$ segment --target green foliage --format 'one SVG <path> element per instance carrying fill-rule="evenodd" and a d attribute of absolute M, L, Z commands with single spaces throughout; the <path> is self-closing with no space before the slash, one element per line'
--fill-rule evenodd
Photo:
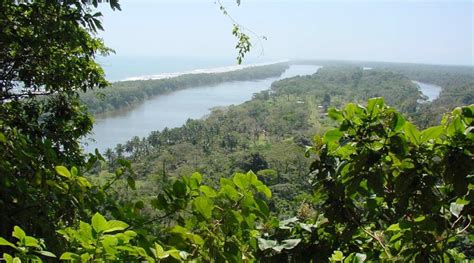
<path fill-rule="evenodd" d="M 185 176 L 180 180 L 176 180 L 169 189 L 165 189 L 166 194 L 160 195 L 153 202 L 155 207 L 175 215 L 176 224 L 166 230 L 164 243 L 188 252 L 188 258 L 196 258 L 202 261 L 237 262 L 254 260 L 258 250 L 257 241 L 259 233 L 258 228 L 268 220 L 270 216 L 268 206 L 259 196 L 271 197 L 271 191 L 250 171 L 245 174 L 238 173 L 233 176 L 232 180 L 221 178 L 220 189 L 216 190 L 202 184 L 202 176 L 196 173 L 189 177 Z"/>
<path fill-rule="evenodd" d="M 402 112 L 406 114 L 410 114 L 416 112 L 418 101 L 421 97 L 421 93 L 415 84 L 406 76 L 388 71 L 376 70 L 363 70 L 361 67 L 351 66 L 334 65 L 321 68 L 317 73 L 310 77 L 293 78 L 287 79 L 277 82 L 272 85 L 272 89 L 278 93 L 285 94 L 289 94 L 300 97 L 307 96 L 314 96 L 318 98 L 318 104 L 324 109 L 328 109 L 329 106 L 341 107 L 348 103 L 361 103 L 372 97 L 382 97 L 386 99 L 387 104 L 395 107 Z"/>
<path fill-rule="evenodd" d="M 115 220 L 106 220 L 101 214 L 97 213 L 91 218 L 91 224 L 80 221 L 78 229 L 70 227 L 58 231 L 66 240 L 70 249 L 61 255 L 59 259 L 75 262 L 108 262 L 112 261 L 145 260 L 149 262 L 154 262 L 153 257 L 149 256 L 145 249 L 135 246 L 131 243 L 138 233 L 128 229 L 129 225 L 121 221 Z"/>
<path fill-rule="evenodd" d="M 151 262 L 169 259 L 179 260 L 194 259 L 200 261 L 223 261 L 230 262 L 255 261 L 258 250 L 259 231 L 270 218 L 268 206 L 259 196 L 271 197 L 271 192 L 252 172 L 245 174 L 235 174 L 232 180 L 222 178 L 220 190 L 216 190 L 202 184 L 202 176 L 196 173 L 191 176 L 177 180 L 165 191 L 167 196 L 159 196 L 151 202 L 155 208 L 166 211 L 169 215 L 174 214 L 175 220 L 173 225 L 163 230 L 160 241 L 144 247 L 136 245 L 137 232 L 131 230 L 128 224 L 118 220 L 108 220 L 97 212 L 91 219 L 91 223 L 79 222 L 78 227 L 70 227 L 57 231 L 66 241 L 66 245 L 59 259 L 76 262 L 98 262 L 144 260 Z M 298 240 L 284 240 L 281 249 L 290 249 L 298 244 Z M 15 227 L 14 236 L 21 240 L 30 238 L 19 228 Z M 0 245 L 16 247 L 5 239 L 0 239 Z M 33 250 L 46 257 L 49 252 Z M 59 168 L 65 175 L 69 172 L 65 169 Z M 170 248 L 166 251 L 163 247 Z"/>
<path fill-rule="evenodd" d="M 240 26 L 236 24 L 235 23 L 233 27 L 232 34 L 238 39 L 237 44 L 235 48 L 238 50 L 238 54 L 237 59 L 238 64 L 241 64 L 243 59 L 244 58 L 246 53 L 250 51 L 252 45 L 250 41 L 250 37 L 242 31 Z"/>
<path fill-rule="evenodd" d="M 101 214 L 97 213 L 92 218 L 90 224 L 81 221 L 77 228 L 69 227 L 65 229 L 56 231 L 67 241 L 68 251 L 62 253 L 59 259 L 68 262 L 118 262 L 142 260 L 148 262 L 159 262 L 171 256 L 173 258 L 177 260 L 186 259 L 187 253 L 174 249 L 164 250 L 162 246 L 156 243 L 151 247 L 147 249 L 133 245 L 133 241 L 137 238 L 137 233 L 129 229 L 129 225 L 121 221 L 115 220 L 106 220 Z M 3 259 L 7 262 L 42 262 L 42 257 L 57 258 L 54 254 L 45 250 L 45 246 L 43 241 L 27 235 L 21 228 L 15 226 L 12 236 L 18 239 L 17 246 L 0 237 L 0 246 L 7 246 L 13 248 L 15 251 L 14 257 L 7 253 L 3 253 Z"/>
<path fill-rule="evenodd" d="M 99 12 L 94 12 L 94 8 L 82 1 L 72 0 L 66 5 L 56 1 L 2 1 L 0 8 L 3 14 L 0 20 L 2 29 L 0 37 L 2 45 L 0 51 L 1 56 L 2 78 L 0 100 L 13 99 L 24 97 L 29 97 L 41 94 L 52 94 L 56 92 L 67 93 L 67 91 L 86 90 L 95 87 L 105 87 L 107 83 L 103 76 L 103 72 L 99 65 L 94 61 L 96 53 L 105 54 L 111 51 L 104 46 L 101 39 L 92 34 L 102 29 L 100 18 L 103 15 Z M 109 1 L 112 9 L 119 9 L 118 0 Z M 94 0 L 94 7 L 98 6 L 98 1 Z"/>
<path fill-rule="evenodd" d="M 250 37 L 245 33 L 241 31 L 243 31 L 243 27 L 236 22 L 231 16 L 223 4 L 220 0 L 217 0 L 215 3 L 219 5 L 219 8 L 223 14 L 229 18 L 233 23 L 233 26 L 232 33 L 237 39 L 237 44 L 235 47 L 238 52 L 237 60 L 238 64 L 241 64 L 243 59 L 248 52 L 250 52 L 252 45 L 250 41 Z M 236 0 L 237 7 L 241 5 L 241 0 Z M 267 39 L 264 36 L 263 39 Z"/>
<path fill-rule="evenodd" d="M 340 127 L 329 131 L 309 151 L 315 153 L 315 159 L 311 166 L 313 181 L 316 191 L 323 194 L 319 204 L 329 222 L 325 229 L 329 235 L 327 241 L 333 243 L 333 248 L 348 254 L 353 252 L 364 253 L 370 260 L 416 260 L 429 261 L 456 260 L 454 247 L 472 230 L 471 221 L 474 183 L 473 178 L 474 164 L 473 160 L 474 138 L 472 131 L 474 105 L 456 109 L 450 114 L 445 116 L 441 125 L 420 131 L 410 123 L 404 120 L 396 110 L 386 106 L 382 98 L 374 98 L 369 100 L 366 107 L 350 104 L 332 117 L 340 123 Z M 331 256 L 334 261 L 340 260 L 343 254 L 338 253 Z"/>
<path fill-rule="evenodd" d="M 148 97 L 183 88 L 232 80 L 264 78 L 281 74 L 289 65 L 281 64 L 220 74 L 185 75 L 174 79 L 115 83 L 113 89 L 103 90 L 106 100 L 100 101 L 89 90 L 109 86 L 95 57 L 111 52 L 95 34 L 102 29 L 101 14 L 95 10 L 101 1 L 37 1 L 1 1 L 0 34 L 0 237 L 3 261 L 11 262 L 53 260 L 59 254 L 61 260 L 78 262 L 183 261 L 208 262 L 301 262 L 318 260 L 338 262 L 389 261 L 463 261 L 472 256 L 473 172 L 473 106 L 457 108 L 443 119 L 441 125 L 421 130 L 379 98 L 369 100 L 366 107 L 349 103 L 343 110 L 327 109 L 350 101 L 359 102 L 374 96 L 383 96 L 389 104 L 414 117 L 424 116 L 430 111 L 419 105 L 420 93 L 407 76 L 390 72 L 364 71 L 359 68 L 325 68 L 313 76 L 293 78 L 275 83 L 270 90 L 256 95 L 252 101 L 240 106 L 217 110 L 204 121 L 189 121 L 184 127 L 155 133 L 142 140 L 137 138 L 107 153 L 108 164 L 99 154 L 84 156 L 79 141 L 92 129 L 92 118 L 83 105 L 84 100 L 97 113 L 139 102 Z M 466 74 L 433 77 L 433 72 L 417 73 L 408 73 L 440 81 L 446 86 L 433 112 L 445 107 L 471 103 L 472 78 Z M 302 153 L 310 135 L 324 132 L 306 152 L 314 155 L 309 184 Z M 232 31 L 238 40 L 239 64 L 251 46 L 248 36 L 237 26 Z M 111 9 L 121 9 L 116 0 L 109 1 Z M 234 171 L 249 169 L 257 172 L 238 173 Z M 212 175 L 203 178 L 196 170 Z M 297 217 L 280 220 L 290 214 Z M 86 175 L 98 171 L 100 176 Z M 121 159 L 127 152 L 128 162 Z M 337 122 L 338 128 L 330 129 Z"/>
<path fill-rule="evenodd" d="M 54 1 L 39 0 L 35 1 L 1 1 L 0 34 L 0 175 L 0 235 L 4 236 L 17 224 L 31 234 L 41 236 L 52 243 L 53 250 L 60 245 L 53 232 L 61 223 L 73 221 L 82 211 L 83 201 L 89 197 L 83 190 L 89 186 L 81 177 L 68 178 L 68 173 L 56 173 L 54 169 L 58 165 L 80 167 L 73 169 L 85 171 L 88 165 L 96 161 L 97 157 L 83 155 L 80 139 L 92 130 L 92 119 L 78 99 L 79 92 L 107 86 L 103 71 L 95 59 L 97 54 L 105 55 L 110 51 L 94 33 L 102 29 L 100 19 L 102 15 L 95 10 L 100 1 Z M 108 1 L 112 9 L 120 9 L 117 0 Z"/>
<path fill-rule="evenodd" d="M 46 247 L 44 241 L 28 235 L 19 227 L 15 225 L 11 236 L 18 240 L 15 244 L 8 241 L 0 236 L 0 247 L 6 247 L 13 251 L 13 256 L 7 253 L 3 253 L 3 259 L 8 263 L 14 263 L 23 261 L 28 262 L 34 261 L 35 262 L 42 262 L 42 258 L 57 258 L 54 254 L 46 250 Z"/>
<path fill-rule="evenodd" d="M 253 172 L 237 173 L 232 178 L 220 178 L 220 187 L 215 188 L 203 183 L 205 178 L 198 173 L 168 181 L 154 198 L 136 202 L 133 207 L 140 212 L 148 204 L 162 216 L 150 220 L 158 226 L 158 230 L 136 224 L 140 216 L 132 214 L 128 218 L 134 225 L 116 219 L 108 220 L 98 212 L 94 214 L 88 224 L 82 221 L 57 232 L 66 240 L 59 259 L 76 262 L 142 261 L 253 262 L 307 262 L 320 260 L 334 262 L 399 261 L 461 262 L 466 260 L 467 250 L 472 242 L 473 162 L 474 137 L 472 132 L 474 124 L 474 105 L 458 108 L 445 116 L 441 125 L 420 131 L 394 109 L 386 106 L 382 98 L 373 98 L 364 106 L 349 103 L 343 110 L 330 110 L 332 116 L 340 123 L 339 127 L 328 131 L 323 137 L 315 136 L 313 147 L 307 149 L 308 156 L 313 156 L 311 167 L 313 193 L 298 209 L 297 217 L 279 220 L 272 214 L 268 203 L 273 193 Z M 14 255 L 4 254 L 6 260 L 49 257 L 55 255 L 47 251 L 41 240 L 29 237 L 19 227 L 15 227 L 12 236 L 19 240 L 16 245 L 5 239 L 0 239 L 0 245 L 12 249 Z M 70 181 L 78 181 L 81 176 L 77 169 L 58 166 L 55 170 L 60 177 Z M 260 177 L 274 174 L 273 170 L 261 170 Z M 117 172 L 115 181 L 121 179 L 124 172 Z M 463 165 L 454 165 L 454 160 L 460 160 Z M 160 227 L 160 219 L 167 223 Z M 144 234 L 151 229 L 152 235 Z"/>

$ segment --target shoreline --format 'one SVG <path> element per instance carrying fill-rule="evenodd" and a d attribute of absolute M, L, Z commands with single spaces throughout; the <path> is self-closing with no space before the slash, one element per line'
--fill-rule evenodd
<path fill-rule="evenodd" d="M 236 65 L 220 67 L 211 68 L 203 69 L 196 69 L 188 71 L 179 72 L 163 73 L 151 75 L 147 75 L 134 77 L 130 77 L 122 80 L 116 81 L 119 82 L 130 81 L 151 80 L 168 79 L 184 75 L 193 74 L 202 74 L 223 73 L 230 72 L 248 68 L 263 66 L 271 65 L 288 62 L 291 60 L 280 60 L 278 61 L 269 62 L 261 63 L 257 63 L 245 65 Z"/>
<path fill-rule="evenodd" d="M 418 89 L 426 98 L 421 100 L 420 103 L 432 102 L 437 99 L 438 99 L 440 95 L 443 88 L 442 87 L 435 84 L 423 82 L 415 80 L 411 80 L 412 82 L 413 83 L 417 85 Z"/>

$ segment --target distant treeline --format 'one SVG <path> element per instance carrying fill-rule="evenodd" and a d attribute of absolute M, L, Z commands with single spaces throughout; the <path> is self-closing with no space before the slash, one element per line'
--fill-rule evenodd
<path fill-rule="evenodd" d="M 455 66 L 433 65 L 403 64 L 390 64 L 378 66 L 381 68 L 402 74 L 412 79 L 441 86 L 442 90 L 438 98 L 430 103 L 424 103 L 419 106 L 416 116 L 416 121 L 419 126 L 426 127 L 439 123 L 443 113 L 450 111 L 455 107 L 474 104 L 474 67 L 470 66 Z"/>
<path fill-rule="evenodd" d="M 288 67 L 288 63 L 280 63 L 276 64 L 251 67 L 233 71 L 220 73 L 211 73 L 187 74 L 172 78 L 153 80 L 142 80 L 115 82 L 109 87 L 104 89 L 89 91 L 81 95 L 81 99 L 85 103 L 92 114 L 96 114 L 108 112 L 132 106 L 138 104 L 146 99 L 157 95 L 188 88 L 206 85 L 214 85 L 225 82 L 232 81 L 243 81 L 263 79 L 267 78 L 280 76 Z"/>
<path fill-rule="evenodd" d="M 292 78 L 279 81 L 272 84 L 272 90 L 288 95 L 307 96 L 314 96 L 321 99 L 326 97 L 329 102 L 323 102 L 323 107 L 330 102 L 331 106 L 339 107 L 349 102 L 363 102 L 372 97 L 384 97 L 388 105 L 392 105 L 397 107 L 401 111 L 408 114 L 415 112 L 417 105 L 417 100 L 420 99 L 422 94 L 411 80 L 402 74 L 387 71 L 373 70 L 364 70 L 359 67 L 348 65 L 339 65 L 335 66 L 326 66 L 319 70 L 317 75 L 298 78 Z"/>
<path fill-rule="evenodd" d="M 367 67 L 375 70 L 391 72 L 401 74 L 412 80 L 423 82 L 440 86 L 442 90 L 438 98 L 432 102 L 427 103 L 423 103 L 417 106 L 416 112 L 410 111 L 416 124 L 421 127 L 426 127 L 435 125 L 439 123 L 443 113 L 451 111 L 455 107 L 474 104 L 474 66 L 437 65 L 402 63 L 374 62 L 346 61 L 324 61 L 305 60 L 291 62 L 298 64 L 310 64 L 326 66 L 345 65 L 348 67 Z"/>
<path fill-rule="evenodd" d="M 325 66 L 347 66 L 366 67 L 372 69 L 388 71 L 405 75 L 407 77 L 413 80 L 437 85 L 445 88 L 449 86 L 460 86 L 474 82 L 474 66 L 442 65 L 419 64 L 405 63 L 377 62 L 351 61 L 335 61 L 313 60 L 299 60 L 297 61 L 292 61 L 291 64 L 305 64 Z"/>

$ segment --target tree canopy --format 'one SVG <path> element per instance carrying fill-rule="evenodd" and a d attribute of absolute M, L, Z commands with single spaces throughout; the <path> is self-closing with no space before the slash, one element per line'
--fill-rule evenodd
<path fill-rule="evenodd" d="M 111 52 L 95 34 L 101 28 L 101 13 L 95 10 L 101 1 L 70 0 L 60 1 L 37 0 L 31 1 L 6 0 L 0 3 L 0 77 L 0 175 L 0 211 L 0 235 L 6 235 L 15 224 L 19 224 L 32 234 L 39 234 L 45 237 L 54 236 L 54 230 L 61 219 L 67 222 L 73 219 L 78 212 L 77 207 L 82 205 L 77 201 L 87 197 L 75 188 L 82 189 L 82 185 L 55 174 L 54 167 L 60 164 L 81 166 L 85 164 L 86 159 L 82 152 L 79 139 L 92 129 L 92 119 L 78 99 L 78 92 L 108 86 L 103 70 L 95 60 L 96 55 Z M 119 2 L 112 0 L 108 3 L 112 9 L 120 9 Z"/>

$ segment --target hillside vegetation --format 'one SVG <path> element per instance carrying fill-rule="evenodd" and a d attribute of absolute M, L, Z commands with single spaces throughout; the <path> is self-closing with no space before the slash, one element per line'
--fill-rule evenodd
<path fill-rule="evenodd" d="M 182 88 L 231 80 L 251 79 L 280 75 L 288 65 L 282 64 L 230 73 L 182 76 L 172 80 L 125 82 L 111 88 L 95 58 L 110 52 L 96 33 L 102 29 L 101 12 L 96 8 L 105 2 L 114 10 L 121 10 L 118 1 L 82 0 L 38 1 L 0 1 L 0 184 L 0 260 L 8 263 L 27 262 L 392 262 L 468 262 L 473 260 L 474 148 L 474 105 L 468 105 L 472 100 L 472 75 L 457 67 L 438 67 L 433 71 L 422 66 L 363 69 L 358 64 L 328 65 L 314 75 L 282 80 L 244 104 L 215 110 L 204 120 L 189 120 L 183 127 L 154 132 L 145 138 L 135 138 L 103 154 L 84 154 L 80 141 L 92 130 L 93 118 L 83 102 L 89 100 L 89 109 L 97 113 L 135 104 L 149 97 Z M 411 80 L 415 77 L 443 86 L 443 94 L 433 103 L 420 103 L 421 94 Z M 248 37 L 235 25 L 240 60 L 250 47 Z M 105 100 L 96 100 L 96 93 L 103 91 Z M 446 114 L 438 120 L 441 110 Z"/>
<path fill-rule="evenodd" d="M 420 64 L 400 63 L 373 62 L 335 61 L 296 61 L 292 63 L 330 66 L 339 65 L 364 67 L 401 74 L 412 80 L 433 84 L 442 87 L 441 93 L 437 99 L 431 103 L 423 103 L 419 105 L 414 116 L 414 120 L 417 125 L 421 127 L 427 127 L 435 125 L 439 123 L 443 114 L 453 108 L 460 105 L 469 105 L 474 103 L 474 68 L 471 66 L 457 66 L 435 65 Z"/>
<path fill-rule="evenodd" d="M 191 175 L 195 170 L 212 177 L 204 179 L 211 184 L 219 183 L 219 177 L 225 177 L 236 172 L 246 172 L 250 170 L 268 177 L 264 180 L 276 194 L 275 203 L 281 216 L 294 212 L 305 195 L 308 185 L 307 175 L 309 161 L 303 154 L 306 146 L 311 144 L 311 138 L 316 134 L 321 134 L 336 123 L 327 116 L 327 109 L 330 105 L 341 106 L 351 101 L 362 102 L 371 97 L 380 96 L 387 97 L 392 104 L 408 112 L 416 110 L 417 100 L 421 95 L 416 86 L 407 78 L 401 75 L 386 72 L 366 71 L 356 68 L 327 67 L 312 76 L 298 77 L 275 82 L 270 91 L 264 91 L 254 95 L 254 99 L 241 105 L 216 110 L 204 120 L 189 120 L 183 127 L 154 132 L 146 138 L 141 139 L 137 137 L 108 151 L 104 155 L 109 162 L 109 171 L 114 171 L 119 164 L 117 160 L 126 156 L 134 165 L 134 169 L 140 177 L 145 176 L 143 185 L 150 189 L 153 193 L 139 192 L 137 196 L 145 196 L 154 194 L 151 181 L 163 182 L 174 176 Z M 286 203 L 298 196 L 294 203 Z"/>

